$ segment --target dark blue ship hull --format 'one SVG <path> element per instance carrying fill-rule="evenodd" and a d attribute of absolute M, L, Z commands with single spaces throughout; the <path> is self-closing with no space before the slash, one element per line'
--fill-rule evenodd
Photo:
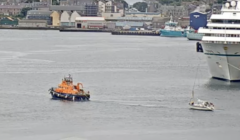
<path fill-rule="evenodd" d="M 76 95 L 70 94 L 60 93 L 52 91 L 50 93 L 53 99 L 61 99 L 65 100 L 78 101 L 88 101 L 90 99 L 90 95 L 86 94 L 88 95 Z"/>

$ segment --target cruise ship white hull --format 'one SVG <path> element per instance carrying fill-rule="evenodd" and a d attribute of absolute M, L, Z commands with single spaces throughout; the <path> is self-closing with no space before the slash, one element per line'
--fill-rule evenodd
<path fill-rule="evenodd" d="M 204 53 L 206 56 L 206 57 L 210 71 L 211 74 L 213 78 L 215 78 L 232 81 L 239 81 L 240 79 L 240 44 L 221 44 L 205 43 L 201 43 L 203 48 Z"/>

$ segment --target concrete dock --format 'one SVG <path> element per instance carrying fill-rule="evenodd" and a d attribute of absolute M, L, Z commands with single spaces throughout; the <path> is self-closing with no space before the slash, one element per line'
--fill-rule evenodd
<path fill-rule="evenodd" d="M 45 27 L 6 27 L 0 26 L 0 29 L 8 29 L 21 30 L 59 30 L 59 28 L 55 28 Z"/>
<path fill-rule="evenodd" d="M 111 32 L 111 30 L 99 29 L 86 29 L 72 28 L 60 28 L 59 31 L 62 32 Z"/>

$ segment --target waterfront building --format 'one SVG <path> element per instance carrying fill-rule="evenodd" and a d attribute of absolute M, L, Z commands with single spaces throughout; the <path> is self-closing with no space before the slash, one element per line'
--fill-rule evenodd
<path fill-rule="evenodd" d="M 51 18 L 52 11 L 40 10 L 30 10 L 27 12 L 26 19 L 29 20 L 46 20 L 48 24 L 48 25 L 52 25 L 52 16 Z"/>
<path fill-rule="evenodd" d="M 52 18 L 52 26 L 56 27 L 59 26 L 60 26 L 60 13 L 56 11 L 52 11 L 54 12 L 50 15 Z"/>
<path fill-rule="evenodd" d="M 18 26 L 21 27 L 47 27 L 48 25 L 48 24 L 47 20 L 32 20 L 22 19 L 24 20 L 19 20 Z"/>
<path fill-rule="evenodd" d="M 105 17 L 77 17 L 75 21 L 75 26 L 76 28 L 89 29 L 100 29 L 105 28 L 106 22 L 104 18 Z"/>
<path fill-rule="evenodd" d="M 116 29 L 116 22 L 113 22 L 109 21 L 111 22 L 106 22 L 106 28 L 112 30 Z"/>
<path fill-rule="evenodd" d="M 106 1 L 105 8 L 105 12 L 108 13 L 112 13 L 116 12 L 116 7 L 113 2 L 114 1 L 108 1 L 107 3 Z"/>
<path fill-rule="evenodd" d="M 77 11 L 73 11 L 75 12 L 71 13 L 70 20 L 70 26 L 74 26 L 73 27 L 75 26 L 75 21 L 77 17 L 81 17 L 81 16 Z"/>
<path fill-rule="evenodd" d="M 100 16 L 104 16 L 101 14 L 106 13 L 121 13 L 123 16 L 125 11 L 123 3 L 119 2 L 116 2 L 112 0 L 107 1 L 103 0 L 99 0 L 98 3 L 98 15 Z"/>
<path fill-rule="evenodd" d="M 161 13 L 157 12 L 125 12 L 125 17 L 161 17 Z"/>
<path fill-rule="evenodd" d="M 117 21 L 122 21 L 137 22 L 152 22 L 153 18 L 154 17 L 121 17 L 117 18 Z"/>
<path fill-rule="evenodd" d="M 102 13 L 102 17 L 103 17 L 107 20 L 113 20 L 123 16 L 122 13 Z"/>
<path fill-rule="evenodd" d="M 14 26 L 18 25 L 18 19 L 14 19 L 10 17 L 5 17 L 1 19 L 0 22 L 0 26 Z"/>
<path fill-rule="evenodd" d="M 47 1 L 41 1 L 39 2 L 32 2 L 31 5 L 32 10 L 49 10 L 49 2 Z"/>
<path fill-rule="evenodd" d="M 156 29 L 161 28 L 163 28 L 165 26 L 165 22 L 169 21 L 170 19 L 170 17 L 153 17 L 152 23 L 152 27 Z"/>
<path fill-rule="evenodd" d="M 64 11 L 64 13 L 63 11 L 60 17 L 60 25 L 63 26 L 71 26 L 70 20 L 71 14 L 72 13 L 68 11 Z"/>
<path fill-rule="evenodd" d="M 79 6 L 91 3 L 92 3 L 96 0 L 59 0 L 60 7 L 61 6 Z"/>
<path fill-rule="evenodd" d="M 23 7 L 24 9 L 24 5 L 0 5 L 0 15 L 19 15 L 22 9 Z"/>
<path fill-rule="evenodd" d="M 94 4 L 86 4 L 84 7 L 84 16 L 88 16 L 87 17 L 91 16 L 95 17 L 98 16 L 98 5 Z"/>
<path fill-rule="evenodd" d="M 84 9 L 85 11 L 84 6 L 85 5 L 77 6 L 71 6 L 73 5 L 69 6 L 70 5 L 65 6 L 55 5 L 51 5 L 50 8 L 51 11 L 57 11 L 63 13 L 65 11 L 71 12 L 76 11 L 81 15 L 84 15 Z"/>
<path fill-rule="evenodd" d="M 128 28 L 128 29 L 135 28 L 144 28 L 144 25 L 146 25 L 142 22 L 116 22 L 116 27 L 117 29 L 121 29 Z"/>

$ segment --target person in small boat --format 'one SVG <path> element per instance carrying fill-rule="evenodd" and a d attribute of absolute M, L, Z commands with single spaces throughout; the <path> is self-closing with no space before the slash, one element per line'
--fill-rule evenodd
<path fill-rule="evenodd" d="M 194 105 L 194 102 L 192 101 L 191 100 L 190 105 Z"/>
<path fill-rule="evenodd" d="M 206 106 L 209 106 L 209 104 L 210 103 L 206 102 L 205 101 L 204 106 L 208 107 Z"/>
<path fill-rule="evenodd" d="M 80 89 L 80 93 L 83 94 L 84 94 L 84 90 L 82 89 Z"/>

